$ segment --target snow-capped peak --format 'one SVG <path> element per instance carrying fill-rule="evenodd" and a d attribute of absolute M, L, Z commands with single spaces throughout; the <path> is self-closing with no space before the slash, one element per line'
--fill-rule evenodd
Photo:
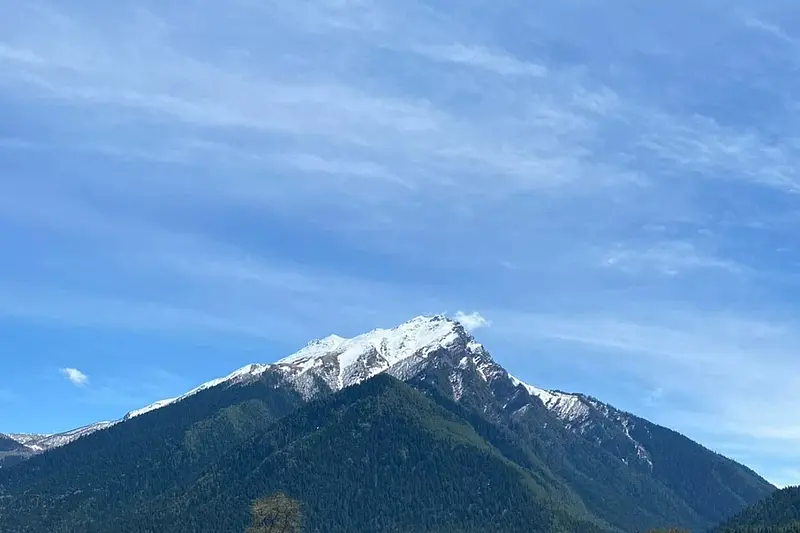
<path fill-rule="evenodd" d="M 314 378 L 320 378 L 333 391 L 358 383 L 393 368 L 400 374 L 440 348 L 448 346 L 461 339 L 466 343 L 473 340 L 458 322 L 441 315 L 417 317 L 392 329 L 377 329 L 350 339 L 332 336 L 313 342 L 294 354 L 278 361 L 274 366 L 286 375 L 304 395 L 312 394 L 311 388 L 314 384 Z"/>
<path fill-rule="evenodd" d="M 313 341 L 294 354 L 273 364 L 249 364 L 223 377 L 206 382 L 182 395 L 157 401 L 142 408 L 131 411 L 119 420 L 94 424 L 63 433 L 48 435 L 7 435 L 12 439 L 36 453 L 66 444 L 80 437 L 173 404 L 202 391 L 219 386 L 228 386 L 255 381 L 268 371 L 273 371 L 305 396 L 312 396 L 316 391 L 312 385 L 321 380 L 333 391 L 365 380 L 381 372 L 390 371 L 399 377 L 413 370 L 415 364 L 425 359 L 428 355 L 461 339 L 470 352 L 483 349 L 458 322 L 441 315 L 417 317 L 392 329 L 377 329 L 350 339 L 334 335 Z"/>
<path fill-rule="evenodd" d="M 427 347 L 435 347 L 445 345 L 451 340 L 464 333 L 463 329 L 458 322 L 440 315 L 417 317 L 392 329 L 377 329 L 350 339 L 346 339 L 335 335 L 309 343 L 306 347 L 294 354 L 278 361 L 275 365 L 295 365 L 322 357 L 334 351 L 341 353 L 341 359 L 345 365 L 349 364 L 349 359 L 359 351 L 370 347 L 379 351 L 390 365 L 394 364 Z"/>
<path fill-rule="evenodd" d="M 633 444 L 637 458 L 652 466 L 647 451 L 631 436 L 632 420 L 610 407 L 585 396 L 538 388 L 523 382 L 506 372 L 458 321 L 441 315 L 420 316 L 391 329 L 377 329 L 350 339 L 333 335 L 313 341 L 295 353 L 272 364 L 249 364 L 223 377 L 206 382 L 177 397 L 161 400 L 130 412 L 117 421 L 100 423 L 57 435 L 9 435 L 34 454 L 65 444 L 80 437 L 173 404 L 207 389 L 250 383 L 269 375 L 267 382 L 286 385 L 308 400 L 350 386 L 384 372 L 403 380 L 428 377 L 426 370 L 435 368 L 434 378 L 443 369 L 449 371 L 449 381 L 455 401 L 462 401 L 469 387 L 482 381 L 497 400 L 502 400 L 503 409 L 513 409 L 512 414 L 524 414 L 534 396 L 569 429 L 581 433 L 604 430 L 607 419 L 616 429 L 610 431 L 622 432 Z M 528 392 L 529 399 L 517 394 L 519 386 Z M 470 379 L 471 374 L 480 378 L 477 382 Z M 469 398 L 480 397 L 472 393 Z"/>
<path fill-rule="evenodd" d="M 355 384 L 387 370 L 416 356 L 422 358 L 439 348 L 450 344 L 460 338 L 473 345 L 479 346 L 458 322 L 442 315 L 417 317 L 392 329 L 378 329 L 349 339 L 335 335 L 312 341 L 299 351 L 272 364 L 249 364 L 224 377 L 209 381 L 178 397 L 161 400 L 142 408 L 130 412 L 122 419 L 127 420 L 180 401 L 201 391 L 222 385 L 231 385 L 255 380 L 269 370 L 278 371 L 304 395 L 313 395 L 312 385 L 317 377 L 327 384 L 331 390 L 337 390 Z"/>

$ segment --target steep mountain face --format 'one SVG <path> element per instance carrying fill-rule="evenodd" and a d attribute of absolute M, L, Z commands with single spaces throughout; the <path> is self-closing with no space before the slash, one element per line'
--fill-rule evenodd
<path fill-rule="evenodd" d="M 309 401 L 313 404 L 339 392 L 335 397 L 381 374 L 401 379 L 476 433 L 481 443 L 533 479 L 540 507 L 560 501 L 571 518 L 588 516 L 600 527 L 630 531 L 668 524 L 703 530 L 762 498 L 775 489 L 750 470 L 705 449 L 685 437 L 586 396 L 539 389 L 510 376 L 461 325 L 444 317 L 420 317 L 391 330 L 377 330 L 349 340 L 334 336 L 311 343 L 297 353 L 272 364 L 252 364 L 179 397 L 162 401 L 130 413 L 107 428 L 65 447 L 46 453 L 0 475 L 0 507 L 11 501 L 28 511 L 19 513 L 20 518 L 33 517 L 31 524 L 50 530 L 86 514 L 88 508 L 115 516 L 139 512 L 142 502 L 163 498 L 172 491 L 185 492 L 198 481 L 203 464 L 217 472 L 244 468 L 242 475 L 250 475 L 249 466 L 238 465 L 245 448 L 279 420 Z M 63 499 L 63 494 L 85 493 L 86 471 L 96 472 L 98 462 L 102 463 L 101 478 L 129 480 L 115 493 Z M 54 498 L 46 511 L 19 495 L 47 492 Z M 157 472 L 157 465 L 170 465 L 175 479 Z M 60 522 L 38 523 L 43 516 L 57 517 Z M 216 498 L 215 492 L 205 492 L 203 497 Z M 136 472 L 129 472 L 130 463 L 138 465 Z M 300 499 L 312 497 L 302 490 Z"/>
<path fill-rule="evenodd" d="M 776 492 L 738 514 L 724 524 L 715 529 L 713 533 L 795 533 L 800 532 L 800 487 L 790 487 Z"/>

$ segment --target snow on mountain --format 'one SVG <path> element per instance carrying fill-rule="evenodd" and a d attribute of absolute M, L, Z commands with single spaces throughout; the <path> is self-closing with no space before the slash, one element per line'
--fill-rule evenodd
<path fill-rule="evenodd" d="M 231 386 L 255 381 L 267 371 L 277 372 L 308 399 L 318 391 L 315 386 L 319 379 L 333 391 L 358 383 L 392 368 L 399 378 L 410 372 L 414 365 L 438 348 L 446 346 L 467 335 L 460 324 L 442 316 L 418 317 L 393 329 L 378 329 L 351 339 L 346 339 L 335 335 L 312 342 L 296 353 L 273 364 L 251 364 L 237 370 L 226 376 L 209 381 L 177 397 L 160 400 L 144 407 L 129 412 L 119 420 L 94 424 L 63 433 L 48 435 L 10 435 L 12 439 L 24 445 L 34 452 L 39 452 L 67 444 L 80 437 L 167 406 L 205 390 L 219 386 Z"/>
<path fill-rule="evenodd" d="M 157 401 L 142 408 L 130 411 L 123 418 L 123 420 L 127 420 L 147 413 L 157 409 L 159 409 L 176 402 L 183 398 L 181 397 L 177 397 L 173 398 L 170 398 Z M 188 392 L 187 394 L 183 396 L 189 396 Z"/>
<path fill-rule="evenodd" d="M 567 428 L 585 435 L 591 431 L 600 432 L 603 425 L 607 425 L 616 430 L 620 431 L 633 447 L 639 460 L 647 464 L 651 469 L 653 465 L 646 449 L 631 435 L 631 428 L 634 423 L 633 416 L 587 396 L 540 389 L 523 382 L 513 376 L 508 376 L 516 386 L 521 386 L 527 390 L 530 395 L 536 397 L 554 414 L 563 422 Z"/>
<path fill-rule="evenodd" d="M 414 369 L 436 351 L 450 346 L 459 341 L 466 342 L 471 339 L 460 323 L 442 316 L 416 318 L 392 329 L 377 329 L 350 339 L 332 336 L 311 343 L 293 355 L 280 360 L 269 368 L 281 373 L 305 398 L 317 394 L 320 380 L 333 392 L 358 383 L 386 371 L 401 379 L 414 375 Z"/>
<path fill-rule="evenodd" d="M 2 434 L 6 437 L 17 442 L 18 443 L 31 448 L 35 448 L 37 446 L 37 442 L 51 436 L 46 434 Z"/>
<path fill-rule="evenodd" d="M 254 382 L 268 372 L 296 390 L 306 399 L 354 385 L 383 372 L 404 380 L 415 377 L 427 363 L 441 363 L 440 357 L 432 358 L 434 354 L 446 354 L 451 390 L 454 399 L 460 402 L 465 391 L 465 376 L 473 370 L 481 380 L 493 386 L 503 382 L 506 391 L 521 387 L 532 397 L 536 398 L 569 429 L 583 433 L 607 422 L 622 431 L 635 446 L 641 458 L 647 459 L 646 451 L 632 438 L 628 429 L 630 421 L 623 413 L 585 396 L 541 389 L 525 383 L 506 372 L 459 322 L 441 315 L 417 317 L 392 329 L 377 329 L 349 339 L 334 335 L 311 342 L 297 352 L 272 364 L 250 364 L 222 377 L 206 382 L 182 395 L 158 401 L 142 408 L 131 411 L 119 420 L 99 423 L 56 435 L 11 435 L 12 439 L 37 452 L 66 444 L 80 437 L 173 404 L 205 390 L 220 386 L 227 387 Z"/>
<path fill-rule="evenodd" d="M 117 422 L 99 422 L 64 432 L 55 434 L 8 434 L 6 436 L 27 447 L 33 452 L 41 452 L 53 448 L 65 445 L 81 437 L 114 425 Z"/>
<path fill-rule="evenodd" d="M 422 358 L 439 347 L 446 346 L 465 334 L 461 324 L 442 316 L 418 317 L 393 329 L 377 329 L 350 339 L 334 335 L 313 341 L 297 352 L 272 364 L 251 364 L 237 370 L 227 376 L 209 381 L 178 397 L 161 400 L 126 414 L 123 420 L 133 418 L 182 400 L 204 390 L 223 385 L 229 386 L 254 381 L 268 371 L 278 372 L 302 394 L 308 398 L 314 395 L 316 379 L 320 379 L 333 391 L 356 384 L 409 360 L 414 356 Z"/>
<path fill-rule="evenodd" d="M 524 387 L 530 395 L 539 398 L 546 407 L 560 419 L 566 422 L 573 423 L 579 423 L 584 421 L 588 418 L 590 411 L 589 407 L 579 395 L 565 393 L 540 389 L 523 382 L 513 376 L 508 375 L 514 385 Z"/>
<path fill-rule="evenodd" d="M 227 376 L 206 382 L 184 394 L 180 396 L 168 399 L 160 400 L 142 408 L 128 412 L 121 420 L 127 420 L 164 407 L 171 404 L 182 400 L 199 392 L 224 384 L 230 385 L 253 380 L 262 374 L 270 365 L 250 364 L 233 372 Z"/>
<path fill-rule="evenodd" d="M 32 450 L 17 440 L 8 435 L 0 433 L 0 462 L 1 464 L 3 455 L 10 454 L 23 454 Z"/>

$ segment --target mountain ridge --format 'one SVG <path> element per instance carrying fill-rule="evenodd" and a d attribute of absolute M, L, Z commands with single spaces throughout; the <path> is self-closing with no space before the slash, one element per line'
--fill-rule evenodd
<path fill-rule="evenodd" d="M 305 363 L 318 361 L 335 349 L 344 345 L 352 349 L 374 347 L 375 340 L 384 341 L 391 339 L 398 345 L 388 349 L 393 352 L 401 351 L 400 355 L 392 353 L 391 362 L 385 361 L 386 365 L 373 372 L 359 376 L 350 375 L 331 389 L 338 390 L 345 386 L 354 384 L 383 371 L 388 370 L 392 364 L 412 355 L 427 342 L 429 344 L 437 340 L 436 335 L 440 335 L 439 341 L 444 341 L 446 337 L 465 333 L 463 325 L 443 315 L 422 315 L 391 329 L 377 328 L 371 331 L 349 339 L 335 335 L 310 341 L 307 345 L 296 352 L 273 363 L 250 363 L 223 377 L 216 378 L 203 383 L 181 395 L 156 401 L 141 408 L 131 410 L 117 420 L 94 423 L 64 432 L 52 434 L 9 434 L 5 436 L 25 446 L 29 446 L 32 452 L 38 452 L 64 445 L 92 432 L 106 428 L 178 402 L 207 389 L 223 385 L 229 386 L 255 380 L 268 370 L 278 368 L 283 370 L 302 382 L 302 376 L 308 371 L 314 369 Z M 410 350 L 401 341 L 410 339 L 415 349 Z M 412 332 L 419 334 L 421 338 L 413 338 Z M 425 327 L 434 324 L 440 327 Z M 306 388 L 312 384 L 305 384 Z M 345 378 L 340 374 L 340 379 Z M 330 386 L 334 383 L 326 383 Z"/>
<path fill-rule="evenodd" d="M 671 521 L 695 529 L 708 528 L 775 489 L 752 471 L 699 445 L 684 436 L 585 395 L 543 390 L 525 383 L 508 373 L 460 323 L 440 315 L 417 318 L 391 329 L 377 329 L 350 339 L 334 336 L 310 342 L 300 350 L 271 364 L 249 364 L 222 378 L 209 381 L 183 395 L 158 402 L 132 412 L 105 428 L 31 460 L 32 480 L 51 470 L 55 478 L 31 486 L 34 491 L 54 486 L 68 492 L 84 490 L 78 481 L 106 454 L 116 453 L 100 462 L 109 465 L 105 475 L 113 479 L 126 475 L 126 462 L 134 460 L 125 449 L 155 450 L 160 461 L 185 463 L 179 471 L 195 472 L 205 460 L 214 468 L 231 469 L 227 453 L 241 453 L 241 446 L 302 406 L 342 394 L 382 376 L 403 381 L 473 428 L 486 444 L 541 482 L 553 485 L 557 493 L 613 529 L 641 529 Z M 10 468 L 5 487 L 0 474 L 0 491 L 16 491 L 14 479 L 25 480 L 28 468 Z M 154 458 L 144 454 L 135 460 L 145 469 L 138 476 L 147 474 Z M 175 483 L 192 484 L 191 478 L 180 477 Z"/>
<path fill-rule="evenodd" d="M 484 360 L 476 368 L 485 381 L 487 373 L 500 371 L 505 374 L 514 386 L 521 387 L 538 400 L 570 429 L 582 433 L 589 431 L 593 420 L 591 413 L 601 413 L 604 418 L 616 417 L 624 434 L 636 448 L 638 458 L 652 465 L 646 450 L 630 434 L 628 427 L 635 415 L 618 409 L 595 398 L 583 394 L 543 389 L 524 382 L 497 365 L 485 349 L 460 322 L 444 315 L 421 315 L 390 329 L 378 328 L 351 338 L 332 335 L 311 341 L 298 351 L 273 363 L 250 363 L 224 376 L 207 381 L 177 397 L 159 400 L 141 408 L 130 411 L 117 420 L 98 422 L 61 433 L 40 435 L 10 434 L 4 436 L 21 444 L 29 455 L 66 445 L 83 436 L 179 402 L 205 390 L 220 386 L 233 386 L 255 381 L 267 372 L 279 372 L 307 400 L 319 395 L 323 383 L 331 393 L 361 382 L 384 371 L 400 379 L 408 378 L 431 352 L 454 343 L 461 343 L 469 355 Z M 457 377 L 452 391 L 457 400 L 459 395 Z M 462 359 L 458 364 L 463 366 L 467 362 Z"/>

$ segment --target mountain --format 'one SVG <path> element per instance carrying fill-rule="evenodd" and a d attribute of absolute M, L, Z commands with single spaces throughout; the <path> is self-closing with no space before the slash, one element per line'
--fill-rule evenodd
<path fill-rule="evenodd" d="M 63 446 L 93 432 L 101 430 L 111 426 L 115 422 L 99 422 L 93 424 L 56 434 L 9 434 L 7 436 L 35 452 L 45 451 L 53 448 Z"/>
<path fill-rule="evenodd" d="M 377 529 L 359 521 L 327 529 L 320 524 L 345 524 L 332 514 L 336 491 L 324 484 L 339 479 L 350 481 L 339 489 L 378 493 L 386 487 L 428 486 L 437 490 L 416 495 L 423 516 L 455 514 L 462 496 L 436 501 L 445 479 L 460 480 L 483 498 L 470 504 L 493 510 L 497 505 L 495 491 L 475 484 L 480 477 L 473 469 L 470 482 L 452 461 L 445 477 L 433 467 L 393 471 L 391 482 L 368 475 L 376 462 L 397 466 L 397 457 L 366 454 L 350 440 L 368 429 L 384 448 L 413 434 L 423 440 L 440 433 L 461 435 L 471 445 L 464 464 L 478 464 L 473 451 L 482 450 L 520 474 L 529 491 L 525 505 L 545 514 L 548 524 L 581 523 L 581 527 L 630 531 L 671 524 L 697 530 L 711 527 L 772 492 L 775 488 L 748 469 L 706 449 L 683 436 L 584 395 L 537 389 L 509 375 L 461 325 L 444 317 L 420 317 L 391 330 L 377 330 L 349 340 L 335 336 L 313 342 L 295 354 L 272 364 L 254 364 L 199 387 L 181 397 L 162 401 L 131 413 L 111 426 L 0 472 L 0 531 L 90 531 L 99 516 L 105 517 L 104 530 L 131 531 L 157 516 L 163 522 L 148 531 L 178 531 L 181 524 L 207 507 L 237 525 L 246 512 L 246 501 L 229 494 L 233 487 L 247 497 L 261 496 L 266 489 L 289 491 L 308 506 L 317 531 L 394 531 L 401 526 L 418 531 L 445 531 L 443 523 L 416 526 L 397 514 L 387 513 Z M 361 399 L 377 383 L 393 382 L 394 377 L 407 383 L 399 394 L 422 412 L 437 413 L 420 418 L 397 408 L 397 403 Z M 309 409 L 317 413 L 310 427 L 297 421 L 309 421 Z M 365 515 L 379 504 L 372 501 L 361 510 Z M 362 407 L 343 406 L 344 397 Z M 517 504 L 504 512 L 520 514 Z M 301 485 L 293 484 L 295 479 L 308 479 Z M 342 460 L 350 470 L 340 471 Z"/>
<path fill-rule="evenodd" d="M 713 533 L 800 533 L 800 487 L 790 487 L 776 492 L 754 505 L 749 507 L 716 529 Z"/>
<path fill-rule="evenodd" d="M 252 377 L 249 373 L 258 374 L 264 365 L 250 365 L 232 373 L 228 376 L 207 382 L 178 397 L 158 401 L 145 407 L 128 412 L 119 420 L 99 422 L 56 434 L 0 434 L 0 467 L 16 464 L 37 454 L 66 445 L 80 438 L 149 412 L 182 400 L 199 392 L 216 386 L 223 385 L 229 386 L 240 381 L 246 381 Z M 3 451 L 3 439 L 16 444 L 7 444 L 8 450 Z"/>
<path fill-rule="evenodd" d="M 219 386 L 228 386 L 250 382 L 257 379 L 266 372 L 280 373 L 309 399 L 317 395 L 338 390 L 390 369 L 392 373 L 400 372 L 404 365 L 394 368 L 396 363 L 410 362 L 417 351 L 423 354 L 426 349 L 432 349 L 436 343 L 447 343 L 458 334 L 455 330 L 461 327 L 443 317 L 419 317 L 392 330 L 379 329 L 353 339 L 346 339 L 334 335 L 311 343 L 297 353 L 274 364 L 251 364 L 235 371 L 227 376 L 207 382 L 178 397 L 160 400 L 142 408 L 131 411 L 118 420 L 94 424 L 63 433 L 51 435 L 7 435 L 27 447 L 22 449 L 27 456 L 70 443 L 78 438 L 113 425 L 170 405 L 208 389 Z"/>
<path fill-rule="evenodd" d="M 4 466 L 11 466 L 17 464 L 26 459 L 35 453 L 33 450 L 9 435 L 0 434 L 0 469 Z"/>
<path fill-rule="evenodd" d="M 70 443 L 84 436 L 109 427 L 117 422 L 100 422 L 56 434 L 0 434 L 0 468 L 11 466 L 35 455 Z"/>
<path fill-rule="evenodd" d="M 466 421 L 434 399 L 385 374 L 304 405 L 278 420 L 255 428 L 248 424 L 275 417 L 292 403 L 291 395 L 262 382 L 243 388 L 211 391 L 199 406 L 200 397 L 160 411 L 161 429 L 181 426 L 237 395 L 237 404 L 199 422 L 190 422 L 182 438 L 183 455 L 168 451 L 176 444 L 179 432 L 161 432 L 161 445 L 140 454 L 141 447 L 126 445 L 128 460 L 106 463 L 107 448 L 142 436 L 144 417 L 89 437 L 72 446 L 85 448 L 64 468 L 60 465 L 72 454 L 65 448 L 35 458 L 22 467 L 7 470 L 19 485 L 17 494 L 0 496 L 0 515 L 2 531 L 160 532 L 243 531 L 251 499 L 279 489 L 302 497 L 309 531 L 438 531 L 479 532 L 552 531 L 563 530 L 591 533 L 611 532 L 611 528 L 592 517 L 557 479 L 536 475 L 509 460 Z M 35 463 L 48 474 L 35 479 L 21 473 Z M 162 466 L 167 459 L 173 461 L 170 470 L 141 469 L 145 460 Z M 97 484 L 101 479 L 126 479 L 126 483 Z M 103 461 L 102 478 L 90 467 Z M 218 450 L 209 447 L 227 437 Z"/>

